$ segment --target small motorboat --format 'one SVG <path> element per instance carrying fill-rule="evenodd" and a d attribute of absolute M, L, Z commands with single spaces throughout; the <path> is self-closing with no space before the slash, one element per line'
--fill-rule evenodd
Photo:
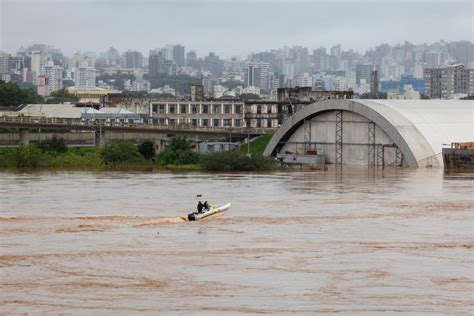
<path fill-rule="evenodd" d="M 229 203 L 219 206 L 211 205 L 211 207 L 207 210 L 203 210 L 200 214 L 199 212 L 195 212 L 189 213 L 187 217 L 188 221 L 196 221 L 213 215 L 227 211 L 231 205 L 231 203 Z"/>

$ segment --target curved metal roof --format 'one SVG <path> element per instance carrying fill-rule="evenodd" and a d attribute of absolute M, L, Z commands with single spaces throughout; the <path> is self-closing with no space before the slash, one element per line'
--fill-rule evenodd
<path fill-rule="evenodd" d="M 287 140 L 302 123 L 306 119 L 313 117 L 324 111 L 339 109 L 354 112 L 371 120 L 386 132 L 400 149 L 404 155 L 408 166 L 416 167 L 422 164 L 442 165 L 442 159 L 441 154 L 443 143 L 474 141 L 474 101 L 470 100 L 364 100 L 360 99 L 346 100 L 340 100 L 328 100 L 314 103 L 299 111 L 289 118 L 275 134 L 265 150 L 264 154 L 269 155 L 275 152 L 279 143 Z"/>

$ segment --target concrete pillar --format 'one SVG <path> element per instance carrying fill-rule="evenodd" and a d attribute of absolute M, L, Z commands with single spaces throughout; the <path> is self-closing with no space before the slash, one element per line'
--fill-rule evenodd
<path fill-rule="evenodd" d="M 30 138 L 29 137 L 29 129 L 25 128 L 20 128 L 19 131 L 20 145 L 28 145 L 29 143 Z"/>
<path fill-rule="evenodd" d="M 105 144 L 105 132 L 103 131 L 95 131 L 94 133 L 95 147 L 98 148 L 99 148 Z"/>

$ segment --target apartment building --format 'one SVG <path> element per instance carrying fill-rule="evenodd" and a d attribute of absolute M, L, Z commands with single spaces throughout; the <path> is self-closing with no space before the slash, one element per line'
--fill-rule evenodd
<path fill-rule="evenodd" d="M 452 65 L 442 68 L 430 68 L 424 69 L 425 90 L 425 94 L 434 99 L 451 99 L 458 95 L 474 95 L 474 69 L 467 68 L 466 66 L 460 64 L 456 65 Z"/>
<path fill-rule="evenodd" d="M 168 101 L 158 102 L 152 101 L 150 104 L 150 115 L 154 124 L 175 125 L 185 125 L 199 127 L 244 127 L 244 103 L 239 101 Z"/>

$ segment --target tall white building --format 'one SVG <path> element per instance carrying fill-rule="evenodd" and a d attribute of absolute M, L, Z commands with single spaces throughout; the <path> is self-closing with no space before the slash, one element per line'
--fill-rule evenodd
<path fill-rule="evenodd" d="M 81 88 L 83 89 L 95 87 L 96 85 L 95 80 L 96 82 L 96 71 L 94 68 L 88 67 L 79 67 L 74 69 L 74 79 L 75 85 L 77 88 Z"/>
<path fill-rule="evenodd" d="M 43 67 L 43 71 L 44 75 L 48 78 L 48 83 L 50 93 L 51 92 L 62 89 L 63 87 L 63 68 L 54 64 L 53 61 L 49 61 L 48 64 Z"/>
<path fill-rule="evenodd" d="M 46 65 L 47 59 L 47 55 L 41 51 L 35 50 L 31 52 L 31 67 L 33 82 L 33 84 L 36 84 L 38 76 L 42 75 L 43 74 L 44 66 Z"/>
<path fill-rule="evenodd" d="M 265 62 L 246 62 L 244 65 L 245 81 L 247 88 L 252 86 L 257 87 L 261 89 L 268 90 L 269 88 L 269 63 Z"/>

